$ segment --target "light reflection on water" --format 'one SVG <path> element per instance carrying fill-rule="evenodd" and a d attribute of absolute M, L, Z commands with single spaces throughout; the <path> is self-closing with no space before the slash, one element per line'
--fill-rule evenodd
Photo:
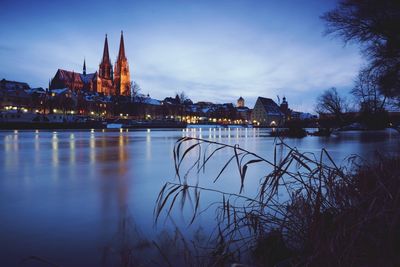
<path fill-rule="evenodd" d="M 232 129 L 220 128 L 176 130 L 111 131 L 101 130 L 77 131 L 0 131 L 0 237 L 0 258 L 4 266 L 15 266 L 20 259 L 29 255 L 41 256 L 65 266 L 99 265 L 100 254 L 98 249 L 112 239 L 120 220 L 131 215 L 140 229 L 151 236 L 153 219 L 152 214 L 154 202 L 161 187 L 167 180 L 173 179 L 174 173 L 172 149 L 177 139 L 184 136 L 206 138 L 214 141 L 235 144 L 271 159 L 273 155 L 274 139 L 269 137 L 267 130 L 257 129 Z M 333 158 L 340 162 L 347 156 L 354 153 L 370 159 L 376 149 L 387 152 L 399 150 L 399 134 L 394 131 L 368 133 L 358 132 L 349 132 L 327 138 L 323 137 L 309 137 L 302 139 L 287 139 L 288 144 L 301 150 L 319 153 L 322 147 L 327 148 Z M 238 187 L 237 171 L 232 167 L 221 180 L 221 186 L 224 190 L 237 191 Z M 264 174 L 261 169 L 253 171 L 255 179 L 247 181 L 246 193 L 251 193 L 256 190 L 258 179 Z M 228 155 L 218 154 L 217 160 L 211 163 L 206 175 L 212 176 Z M 201 218 L 203 225 L 212 224 L 212 218 Z M 205 187 L 212 182 L 205 179 Z M 188 159 L 195 159 L 195 155 L 189 155 Z"/>

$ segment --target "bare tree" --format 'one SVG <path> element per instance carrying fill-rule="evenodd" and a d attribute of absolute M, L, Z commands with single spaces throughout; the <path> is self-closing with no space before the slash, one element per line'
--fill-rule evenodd
<path fill-rule="evenodd" d="M 318 97 L 316 109 L 317 113 L 322 114 L 327 113 L 335 115 L 336 117 L 340 119 L 342 117 L 343 113 L 347 111 L 348 106 L 345 98 L 341 97 L 334 86 L 332 88 L 325 90 L 322 95 Z"/>
<path fill-rule="evenodd" d="M 376 83 L 377 78 L 375 74 L 370 72 L 369 69 L 363 69 L 359 74 L 355 82 L 355 87 L 350 91 L 355 98 L 355 100 L 358 104 L 360 108 L 360 111 L 365 112 L 375 113 L 383 110 L 384 106 L 386 102 L 386 98 L 378 89 L 377 81 Z"/>
<path fill-rule="evenodd" d="M 375 80 L 383 94 L 389 97 L 400 97 L 400 0 L 367 0 L 363 1 L 357 0 L 340 0 L 338 6 L 333 10 L 324 14 L 322 17 L 327 23 L 326 34 L 333 34 L 342 38 L 346 43 L 353 41 L 361 44 L 363 52 L 369 62 L 369 70 L 374 73 L 377 79 Z"/>
<path fill-rule="evenodd" d="M 130 88 L 131 96 L 134 97 L 138 96 L 141 90 L 141 88 L 139 84 L 135 82 L 132 81 L 130 84 Z"/>
<path fill-rule="evenodd" d="M 176 93 L 175 99 L 176 99 L 178 103 L 183 105 L 185 102 L 185 101 L 189 99 L 185 93 L 184 91 L 179 92 L 181 93 Z"/>

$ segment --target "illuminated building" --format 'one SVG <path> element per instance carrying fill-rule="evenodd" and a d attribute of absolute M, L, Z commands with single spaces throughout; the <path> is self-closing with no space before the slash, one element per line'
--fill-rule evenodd
<path fill-rule="evenodd" d="M 115 65 L 115 70 L 113 73 L 113 66 L 112 66 L 109 54 L 108 39 L 106 34 L 102 59 L 99 65 L 99 70 L 94 73 L 86 74 L 86 61 L 84 60 L 82 73 L 78 73 L 61 69 L 58 69 L 54 77 L 51 81 L 49 87 L 51 89 L 68 88 L 75 91 L 85 90 L 100 93 L 106 95 L 119 95 L 130 96 L 130 74 L 128 62 L 125 53 L 123 33 L 121 32 L 120 46 L 118 56 Z"/>

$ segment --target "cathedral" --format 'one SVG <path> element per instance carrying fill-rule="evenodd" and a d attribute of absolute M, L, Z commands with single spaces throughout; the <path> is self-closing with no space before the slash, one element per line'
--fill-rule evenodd
<path fill-rule="evenodd" d="M 130 96 L 130 76 L 129 67 L 125 52 L 123 33 L 121 30 L 121 36 L 118 56 L 113 70 L 109 54 L 108 41 L 106 34 L 102 59 L 99 65 L 99 70 L 94 73 L 86 73 L 86 62 L 84 60 L 82 73 L 77 73 L 65 70 L 58 69 L 54 77 L 51 81 L 49 87 L 50 89 L 67 88 L 76 91 L 81 90 L 85 90 L 100 93 L 105 95 Z"/>

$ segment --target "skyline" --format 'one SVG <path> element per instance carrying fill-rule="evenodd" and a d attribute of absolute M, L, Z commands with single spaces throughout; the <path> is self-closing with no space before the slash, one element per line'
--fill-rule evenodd
<path fill-rule="evenodd" d="M 105 34 L 108 35 L 111 61 L 114 65 L 118 50 L 120 31 L 124 32 L 126 52 L 131 71 L 131 78 L 140 85 L 144 94 L 149 93 L 152 98 L 163 99 L 183 90 L 192 101 L 233 102 L 240 96 L 244 97 L 247 106 L 252 107 L 259 95 L 276 100 L 276 95 L 287 98 L 292 109 L 313 113 L 316 97 L 326 89 L 335 85 L 341 93 L 349 93 L 362 62 L 357 46 L 343 46 L 342 41 L 323 36 L 324 22 L 318 17 L 334 7 L 336 1 L 285 1 L 276 4 L 259 1 L 231 1 L 205 2 L 183 1 L 122 2 L 111 5 L 98 2 L 82 2 L 72 1 L 62 5 L 47 0 L 35 5 L 26 1 L 6 1 L 0 15 L 12 23 L 3 24 L 0 28 L 0 35 L 9 37 L 0 40 L 0 78 L 27 82 L 33 87 L 47 87 L 49 81 L 59 68 L 81 73 L 84 57 L 88 73 L 96 71 L 101 59 Z"/>

